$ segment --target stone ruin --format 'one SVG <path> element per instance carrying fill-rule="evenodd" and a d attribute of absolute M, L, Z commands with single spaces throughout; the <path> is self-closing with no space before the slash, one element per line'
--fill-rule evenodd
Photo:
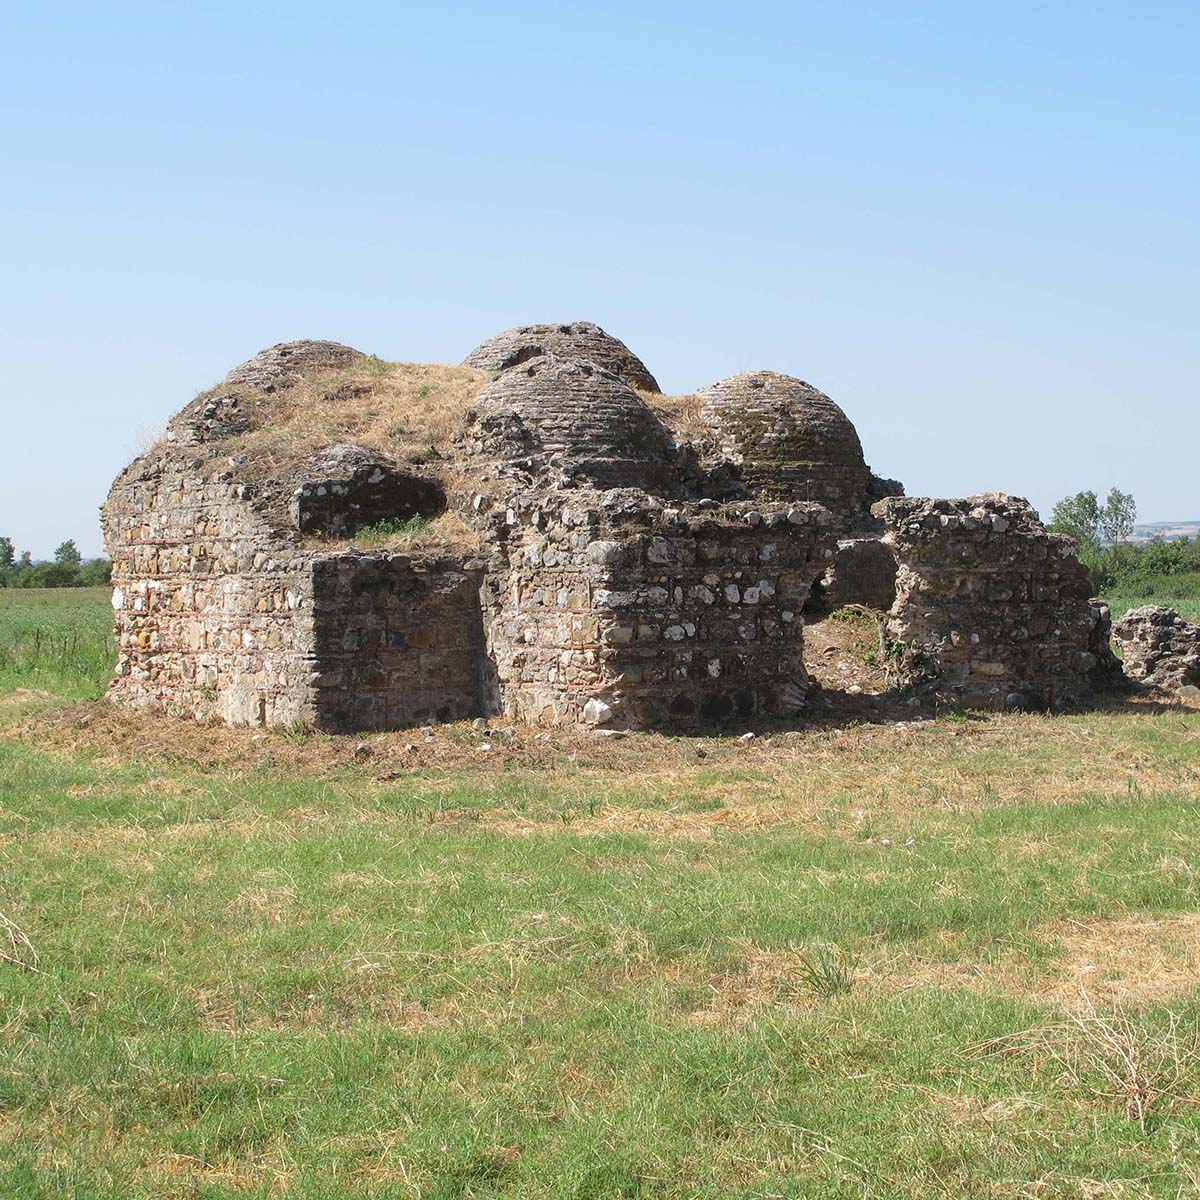
<path fill-rule="evenodd" d="M 887 634 L 899 647 L 919 648 L 929 691 L 948 704 L 1052 709 L 1082 701 L 1113 678 L 1106 610 L 1090 599 L 1086 573 L 1068 539 L 1045 531 L 1026 501 L 996 494 L 961 500 L 912 499 L 868 468 L 855 427 L 830 398 L 803 381 L 767 371 L 738 375 L 686 397 L 666 397 L 638 357 L 596 325 L 582 322 L 514 328 L 481 344 L 459 368 L 386 363 L 332 342 L 301 342 L 272 347 L 243 364 L 173 417 L 162 440 L 120 474 L 102 511 L 120 656 L 111 697 L 124 703 L 239 724 L 311 723 L 330 730 L 371 730 L 502 713 L 527 723 L 678 729 L 787 717 L 805 705 L 804 613 L 851 602 L 889 610 Z"/>
<path fill-rule="evenodd" d="M 1070 538 L 1045 530 L 1027 500 L 992 493 L 958 501 L 893 497 L 877 506 L 887 528 L 882 541 L 893 550 L 898 564 L 896 598 L 888 629 L 899 644 L 921 648 L 936 697 L 950 704 L 979 709 L 1055 709 L 1084 702 L 1099 684 L 1119 678 L 1119 667 L 1110 648 L 1111 618 L 1106 606 L 1091 599 L 1091 582 Z"/>
<path fill-rule="evenodd" d="M 1188 622 L 1174 610 L 1163 606 L 1147 605 L 1129 611 L 1113 625 L 1113 635 L 1122 652 L 1124 672 L 1132 679 L 1144 685 L 1172 691 L 1181 691 L 1200 699 L 1200 625 Z"/>

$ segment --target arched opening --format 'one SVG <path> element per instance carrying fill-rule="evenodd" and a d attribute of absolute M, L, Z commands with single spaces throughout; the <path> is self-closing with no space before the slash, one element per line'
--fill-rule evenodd
<path fill-rule="evenodd" d="M 853 711 L 864 717 L 893 708 L 899 699 L 895 663 L 891 660 L 885 623 L 896 598 L 897 562 L 889 546 L 877 537 L 860 537 L 841 540 L 830 566 L 814 586 L 803 610 L 805 625 L 804 664 L 810 683 L 810 705 Z"/>
<path fill-rule="evenodd" d="M 896 597 L 897 562 L 889 546 L 877 537 L 842 538 L 828 568 L 814 585 L 803 610 L 806 621 L 818 621 L 839 608 L 856 604 L 882 612 L 890 611 Z"/>

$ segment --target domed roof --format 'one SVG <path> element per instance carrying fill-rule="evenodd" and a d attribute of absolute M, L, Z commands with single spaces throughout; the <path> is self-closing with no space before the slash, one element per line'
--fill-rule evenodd
<path fill-rule="evenodd" d="M 751 372 L 730 377 L 698 392 L 704 419 L 714 431 L 722 455 L 740 465 L 743 480 L 754 490 L 768 497 L 817 501 L 842 514 L 864 510 L 870 476 L 856 430 L 841 408 L 826 395 L 800 379 L 772 372 Z"/>
<path fill-rule="evenodd" d="M 622 342 L 591 322 L 580 321 L 567 324 L 541 324 L 509 329 L 486 340 L 464 359 L 463 365 L 490 371 L 505 370 L 542 354 L 550 354 L 569 359 L 579 359 L 593 363 L 615 374 L 632 388 L 659 394 L 659 385 L 639 358 Z"/>
<path fill-rule="evenodd" d="M 248 388 L 269 392 L 294 385 L 310 373 L 347 367 L 356 361 L 367 358 L 362 352 L 336 342 L 317 340 L 302 340 L 294 342 L 278 344 L 262 351 L 229 372 L 217 387 Z"/>
<path fill-rule="evenodd" d="M 544 354 L 502 372 L 481 394 L 478 406 L 478 433 L 485 456 L 533 474 L 545 471 L 562 480 L 581 479 L 600 488 L 639 487 L 652 491 L 663 488 L 671 477 L 674 446 L 670 434 L 637 393 L 613 373 L 593 363 Z"/>
<path fill-rule="evenodd" d="M 368 361 L 367 356 L 355 349 L 330 341 L 305 340 L 272 346 L 231 370 L 217 385 L 199 395 L 172 418 L 168 425 L 167 439 L 189 445 L 220 441 L 247 432 L 261 417 L 266 397 L 293 388 L 313 375 L 345 369 Z"/>

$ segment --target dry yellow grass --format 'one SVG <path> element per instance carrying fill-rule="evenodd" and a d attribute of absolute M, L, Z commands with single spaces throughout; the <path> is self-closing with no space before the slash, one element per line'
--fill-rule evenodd
<path fill-rule="evenodd" d="M 278 459 L 293 460 L 317 448 L 348 440 L 384 450 L 403 463 L 420 463 L 435 468 L 450 456 L 453 437 L 462 431 L 489 376 L 473 368 L 431 364 L 389 363 L 369 358 L 347 369 L 314 374 L 296 385 L 260 399 L 256 407 L 255 429 L 237 440 L 239 447 L 250 452 L 252 463 L 264 465 Z"/>
<path fill-rule="evenodd" d="M 444 469 L 453 455 L 453 439 L 464 430 L 490 375 L 474 368 L 439 364 L 391 363 L 372 358 L 345 369 L 316 373 L 292 387 L 256 399 L 255 429 L 237 441 L 239 446 L 251 452 L 254 462 L 268 462 L 280 456 L 291 459 L 336 441 L 352 441 L 383 449 L 402 462 Z M 672 396 L 641 393 L 643 399 L 680 440 L 704 440 L 710 433 L 702 417 L 700 400 L 694 393 Z"/>
<path fill-rule="evenodd" d="M 1134 915 L 1108 920 L 1062 923 L 1039 928 L 1038 936 L 1059 946 L 1063 954 L 1057 973 L 1037 986 L 1038 995 L 1068 1009 L 1086 1010 L 1094 1007 L 1138 1006 L 1169 1003 L 1200 986 L 1200 914 L 1186 913 L 1162 917 Z"/>
<path fill-rule="evenodd" d="M 1015 713 L 968 721 L 935 720 L 828 728 L 818 725 L 766 733 L 747 743 L 725 738 L 675 738 L 654 732 L 614 740 L 575 730 L 538 730 L 495 719 L 501 736 L 484 735 L 463 724 L 436 727 L 428 739 L 417 730 L 349 736 L 310 734 L 297 738 L 282 732 L 175 721 L 98 701 L 43 711 L 23 722 L 21 736 L 38 746 L 69 754 L 84 751 L 113 766 L 136 760 L 243 772 L 267 767 L 314 776 L 349 770 L 364 778 L 364 802 L 373 788 L 414 777 L 427 794 L 451 793 L 469 779 L 492 778 L 502 768 L 507 779 L 553 787 L 559 803 L 568 806 L 586 796 L 608 795 L 611 801 L 574 815 L 568 829 L 574 834 L 634 831 L 674 838 L 707 838 L 722 830 L 749 831 L 819 821 L 856 829 L 887 813 L 978 811 L 1005 802 L 1060 804 L 1102 795 L 1168 792 L 1200 795 L 1200 730 L 1190 718 L 1196 709 L 1131 700 L 1107 712 L 1057 717 Z M 537 811 L 519 815 L 501 807 L 471 810 L 470 818 L 518 833 L 562 826 L 561 817 Z M 435 819 L 453 823 L 461 816 L 449 803 Z"/>
<path fill-rule="evenodd" d="M 670 430 L 678 441 L 693 441 L 702 442 L 711 438 L 711 427 L 703 420 L 701 399 L 694 393 L 670 395 L 641 392 L 641 397 Z"/>
<path fill-rule="evenodd" d="M 1051 924 L 1032 931 L 1035 939 L 1054 945 L 1061 954 L 1047 966 L 1036 967 L 1018 950 L 986 962 L 968 959 L 936 961 L 915 953 L 872 960 L 869 955 L 853 967 L 853 988 L 858 993 L 910 991 L 923 988 L 966 990 L 1018 997 L 1034 996 L 1053 1007 L 1081 1016 L 1183 1002 L 1200 988 L 1200 914 L 1186 913 L 1167 916 L 1133 915 L 1114 919 Z M 820 998 L 804 985 L 806 949 L 775 950 L 742 942 L 733 966 L 716 974 L 697 973 L 694 963 L 645 963 L 643 972 L 678 985 L 691 984 L 705 999 L 681 1013 L 681 1020 L 690 1025 L 738 1027 L 782 1005 L 812 1007 Z"/>

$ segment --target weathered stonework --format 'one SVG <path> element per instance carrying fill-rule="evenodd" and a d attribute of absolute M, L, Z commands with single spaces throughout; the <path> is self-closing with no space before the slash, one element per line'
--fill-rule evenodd
<path fill-rule="evenodd" d="M 491 683 L 485 665 L 480 599 L 483 563 L 472 560 L 421 558 L 383 552 L 351 552 L 315 558 L 312 564 L 314 676 L 314 721 L 330 729 L 388 729 L 436 721 L 444 722 L 482 715 Z"/>
<path fill-rule="evenodd" d="M 447 507 L 443 486 L 435 479 L 402 470 L 388 456 L 347 443 L 327 448 L 309 460 L 299 463 L 299 481 L 291 493 L 289 521 L 300 533 L 336 538 L 351 537 L 359 530 L 385 521 L 404 522 L 417 516 L 438 514 Z"/>
<path fill-rule="evenodd" d="M 669 491 L 675 479 L 672 463 L 675 447 L 669 432 L 632 388 L 613 373 L 592 363 L 544 355 L 525 361 L 499 375 L 481 394 L 476 429 L 480 457 L 522 477 L 529 487 L 548 481 L 558 486 L 638 487 L 657 492 Z"/>
<path fill-rule="evenodd" d="M 245 501 L 245 492 L 228 471 L 168 447 L 139 459 L 117 480 L 103 514 L 105 539 L 113 564 L 112 585 L 118 660 L 111 696 L 121 701 L 199 717 L 215 715 L 230 723 L 282 724 L 313 719 L 312 577 L 309 556 L 279 541 Z"/>
<path fill-rule="evenodd" d="M 920 648 L 935 679 L 935 693 L 946 702 L 976 708 L 1055 709 L 1084 700 L 1111 669 L 1107 610 L 1091 600 L 1091 582 L 1069 538 L 1046 531 L 1027 501 L 996 493 L 959 500 L 888 498 L 875 507 L 886 523 L 885 539 L 898 561 L 897 594 L 889 624 L 890 635 L 904 645 Z"/>
<path fill-rule="evenodd" d="M 296 386 L 315 372 L 342 368 L 367 357 L 361 352 L 341 344 L 329 341 L 306 340 L 298 342 L 278 344 L 259 353 L 227 374 L 216 390 L 220 392 L 245 387 L 269 394 L 278 390 Z"/>
<path fill-rule="evenodd" d="M 641 360 L 622 342 L 591 322 L 579 321 L 566 324 L 542 324 L 509 329 L 486 340 L 466 357 L 463 364 L 494 373 L 504 371 L 540 356 L 550 355 L 565 359 L 590 362 L 616 375 L 632 388 L 651 393 L 660 393 L 659 385 Z"/>
<path fill-rule="evenodd" d="M 1128 612 L 1113 625 L 1113 633 L 1122 653 L 1125 673 L 1131 678 L 1147 685 L 1169 690 L 1200 687 L 1200 624 L 1190 623 L 1173 610 L 1164 606 L 1146 605 Z"/>
<path fill-rule="evenodd" d="M 547 493 L 519 497 L 493 515 L 496 557 L 489 569 L 486 614 L 490 650 L 506 709 L 513 715 L 539 723 L 614 723 L 624 726 L 689 725 L 787 714 L 802 705 L 805 688 L 801 610 L 815 576 L 827 565 L 829 513 L 818 505 L 778 506 L 695 504 L 676 506 L 631 491 Z"/>
<path fill-rule="evenodd" d="M 387 364 L 335 343 L 305 342 L 272 347 L 236 369 L 174 417 L 161 443 L 138 458 L 115 482 L 103 513 L 120 658 L 110 695 L 123 702 L 236 723 L 312 723 L 327 729 L 383 729 L 501 712 L 534 723 L 683 728 L 787 716 L 804 703 L 803 611 L 820 576 L 826 603 L 891 603 L 892 636 L 924 647 L 943 700 L 973 705 L 1053 707 L 1082 698 L 1107 668 L 1107 613 L 1089 604 L 1086 574 L 1067 541 L 1045 531 L 1025 502 L 995 495 L 963 501 L 904 500 L 897 483 L 872 476 L 853 427 L 833 401 L 801 381 L 767 372 L 735 377 L 700 393 L 707 430 L 679 440 L 633 389 L 658 387 L 629 349 L 591 325 L 509 330 L 470 356 L 500 372 Z M 420 549 L 365 549 L 409 521 L 443 514 L 458 538 Z"/>
<path fill-rule="evenodd" d="M 753 372 L 731 377 L 698 392 L 704 418 L 713 429 L 720 455 L 740 468 L 740 477 L 753 494 L 785 501 L 805 500 L 820 503 L 842 518 L 862 513 L 870 506 L 871 473 L 865 462 L 859 436 L 845 414 L 828 396 L 801 380 L 772 372 Z"/>
<path fill-rule="evenodd" d="M 897 564 L 890 547 L 878 536 L 859 536 L 839 539 L 830 564 L 815 587 L 809 609 L 828 612 L 847 605 L 857 604 L 881 611 L 889 611 L 895 601 Z"/>

